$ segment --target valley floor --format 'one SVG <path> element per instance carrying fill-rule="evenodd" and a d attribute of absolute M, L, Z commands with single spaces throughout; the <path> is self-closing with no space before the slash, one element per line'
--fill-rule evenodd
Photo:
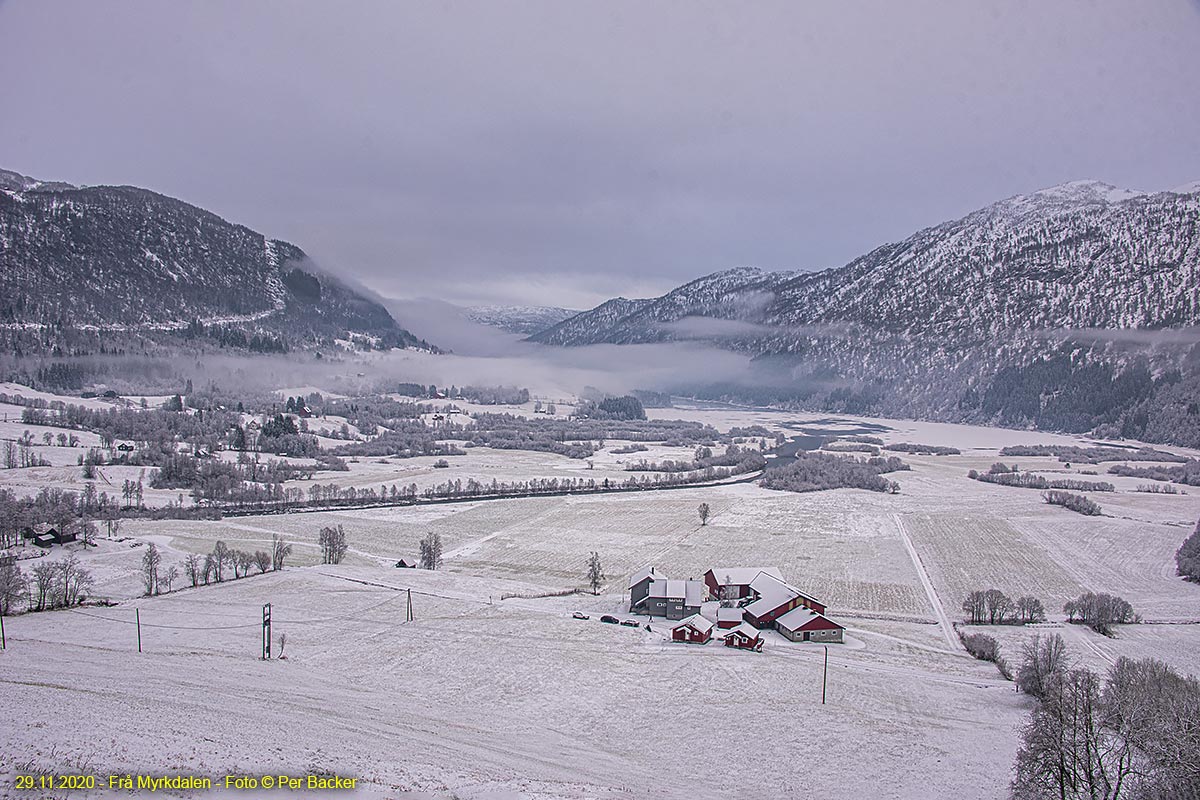
<path fill-rule="evenodd" d="M 126 522 L 120 533 L 134 538 L 81 554 L 100 580 L 96 590 L 119 605 L 9 617 L 0 675 L 0 794 L 18 770 L 211 775 L 325 771 L 360 777 L 359 797 L 474 799 L 787 797 L 862 798 L 1005 798 L 1021 725 L 1031 706 L 991 665 L 971 659 L 958 646 L 954 628 L 965 592 L 989 588 L 1040 597 L 1057 621 L 1062 602 L 1088 589 L 1124 595 L 1154 625 L 1126 626 L 1111 640 L 1075 626 L 989 629 L 1013 661 L 1023 640 L 1037 631 L 1062 632 L 1074 657 L 1100 670 L 1120 655 L 1161 658 L 1189 673 L 1200 658 L 1199 589 L 1174 577 L 1173 554 L 1200 515 L 1200 494 L 1152 495 L 1133 491 L 1137 482 L 1117 478 L 1118 493 L 1096 495 L 1107 516 L 1085 517 L 1044 505 L 1039 492 L 967 480 L 967 469 L 988 469 L 1001 445 L 1079 441 L 1039 434 L 876 420 L 890 428 L 884 439 L 958 446 L 962 456 L 903 456 L 913 471 L 897 473 L 900 495 L 844 490 L 796 495 L 745 485 L 609 496 L 545 498 L 198 521 Z M 768 635 L 763 654 L 672 643 L 661 619 L 648 630 L 601 624 L 601 612 L 627 617 L 627 574 L 651 562 L 671 577 L 698 577 L 711 566 L 778 566 L 789 581 L 829 603 L 829 615 L 847 626 L 847 644 L 829 647 L 828 697 L 821 703 L 824 648 Z M 140 540 L 160 543 L 171 562 L 223 539 L 232 547 L 261 550 L 276 532 L 296 544 L 286 571 L 139 599 Z M 445 569 L 435 572 L 394 568 L 432 530 L 446 543 Z M 352 548 L 341 566 L 317 564 L 316 532 L 326 524 L 343 524 Z M 609 579 L 600 595 L 535 596 L 582 586 L 585 558 L 597 550 Z M 259 660 L 264 603 L 272 605 L 274 632 L 288 634 L 284 659 Z M 717 427 L 794 420 L 764 412 L 698 412 Z M 1069 472 L 1052 458 L 1021 458 L 1021 467 L 1049 475 Z M 482 448 L 456 462 L 451 471 L 471 469 L 475 457 L 504 458 Z M 135 609 L 141 611 L 143 652 L 137 653 Z M 700 501 L 713 507 L 707 526 L 695 514 Z M 415 621 L 405 621 L 410 589 Z"/>

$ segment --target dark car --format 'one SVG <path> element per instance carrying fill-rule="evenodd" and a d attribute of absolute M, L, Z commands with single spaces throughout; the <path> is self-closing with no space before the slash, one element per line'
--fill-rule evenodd
<path fill-rule="evenodd" d="M 615 616 L 609 615 L 603 615 L 599 618 L 602 623 L 613 624 L 618 624 L 619 620 Z"/>

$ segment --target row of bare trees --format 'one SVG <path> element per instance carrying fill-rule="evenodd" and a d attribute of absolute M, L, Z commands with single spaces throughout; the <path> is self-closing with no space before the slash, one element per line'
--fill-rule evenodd
<path fill-rule="evenodd" d="M 74 553 L 54 561 L 42 559 L 31 569 L 31 574 L 27 576 L 18 563 L 12 562 L 0 565 L 0 614 L 7 615 L 15 612 L 23 600 L 29 611 L 37 611 L 74 606 L 84 601 L 94 582 L 91 572 L 83 567 Z"/>
<path fill-rule="evenodd" d="M 978 590 L 970 592 L 962 604 L 962 609 L 968 622 L 972 624 L 1021 624 L 1043 622 L 1047 617 L 1041 600 L 1031 596 L 1021 596 L 1014 601 L 1003 592 L 995 588 L 987 590 Z"/>

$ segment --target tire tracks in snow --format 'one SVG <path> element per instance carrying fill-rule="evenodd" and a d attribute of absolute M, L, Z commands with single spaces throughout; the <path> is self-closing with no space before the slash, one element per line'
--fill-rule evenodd
<path fill-rule="evenodd" d="M 941 602 L 936 590 L 905 527 L 902 517 L 898 514 L 892 514 L 893 518 L 903 543 L 910 557 L 947 642 L 953 651 L 961 653 L 963 648 Z"/>

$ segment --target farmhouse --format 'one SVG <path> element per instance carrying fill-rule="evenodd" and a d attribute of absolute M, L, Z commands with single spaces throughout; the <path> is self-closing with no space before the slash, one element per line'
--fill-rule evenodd
<path fill-rule="evenodd" d="M 702 583 L 697 580 L 669 580 L 666 575 L 656 572 L 654 566 L 645 568 L 632 576 L 629 583 L 630 595 L 630 611 L 677 620 L 699 613 L 703 597 Z"/>
<path fill-rule="evenodd" d="M 707 644 L 711 639 L 714 626 L 712 622 L 699 614 L 693 614 L 675 625 L 672 629 L 671 635 L 672 641 L 699 644 Z"/>
<path fill-rule="evenodd" d="M 22 538 L 39 547 L 48 548 L 54 544 L 65 544 L 76 540 L 76 533 L 65 530 L 60 531 L 57 527 L 44 523 L 25 527 L 22 531 Z"/>
<path fill-rule="evenodd" d="M 792 641 L 810 641 L 832 643 L 843 643 L 844 627 L 821 614 L 805 607 L 798 607 L 777 618 L 775 625 L 780 634 Z"/>

